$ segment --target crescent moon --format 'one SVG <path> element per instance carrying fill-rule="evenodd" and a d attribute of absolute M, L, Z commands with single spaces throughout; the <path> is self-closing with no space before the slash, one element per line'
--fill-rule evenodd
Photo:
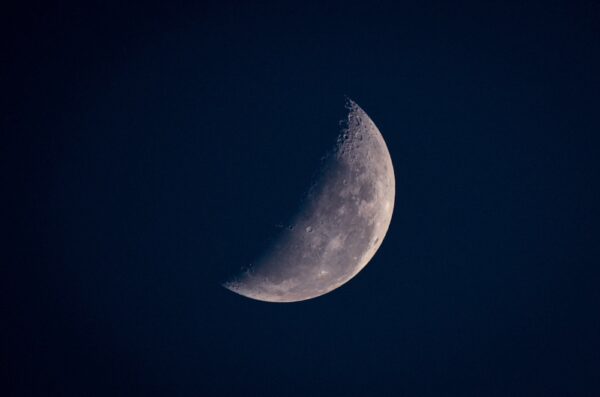
<path fill-rule="evenodd" d="M 343 285 L 359 273 L 368 263 L 379 248 L 387 232 L 392 217 L 395 194 L 395 179 L 391 158 L 383 137 L 371 119 L 355 102 L 347 100 L 348 116 L 332 152 L 326 158 L 316 183 L 312 185 L 290 227 L 283 230 L 275 242 L 258 261 L 224 284 L 227 289 L 249 298 L 271 302 L 293 302 L 306 300 L 323 295 Z"/>

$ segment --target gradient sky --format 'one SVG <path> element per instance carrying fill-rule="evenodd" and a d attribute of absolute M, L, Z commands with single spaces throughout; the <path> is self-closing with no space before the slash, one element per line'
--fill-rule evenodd
<path fill-rule="evenodd" d="M 596 396 L 600 393 L 599 249 L 598 240 L 600 88 L 600 9 L 598 2 L 327 2 L 162 2 L 137 5 L 96 2 L 26 4 L 3 11 L 2 114 L 2 222 L 6 247 L 2 253 L 3 337 L 2 369 L 8 376 L 4 396 L 102 396 Z M 394 217 L 386 238 L 371 263 L 345 286 L 323 297 L 295 304 L 269 304 L 242 298 L 219 286 L 227 275 L 252 261 L 294 211 L 322 156 L 335 142 L 347 95 L 365 109 L 384 135 L 394 163 L 397 189 Z"/>

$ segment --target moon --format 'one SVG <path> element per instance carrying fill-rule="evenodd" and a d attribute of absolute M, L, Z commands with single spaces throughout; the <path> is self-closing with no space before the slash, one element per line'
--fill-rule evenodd
<path fill-rule="evenodd" d="M 373 121 L 355 102 L 347 100 L 348 115 L 332 152 L 326 156 L 318 177 L 307 193 L 290 227 L 283 229 L 275 241 L 256 262 L 222 285 L 228 289 L 243 296 L 257 300 L 271 302 L 293 302 L 306 300 L 320 296 L 337 289 L 355 276 L 367 265 L 381 245 L 386 234 L 392 217 L 395 194 L 395 180 L 392 162 L 386 143 Z"/>

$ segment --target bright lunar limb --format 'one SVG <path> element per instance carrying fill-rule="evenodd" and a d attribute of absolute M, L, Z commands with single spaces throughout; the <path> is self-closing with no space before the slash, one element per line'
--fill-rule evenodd
<path fill-rule="evenodd" d="M 351 279 L 366 266 L 380 246 L 389 226 L 393 211 L 395 192 L 395 179 L 390 155 L 381 133 L 366 113 L 355 103 L 349 100 L 346 124 L 340 134 L 333 152 L 326 160 L 319 178 L 309 191 L 293 222 L 294 227 L 283 230 L 276 241 L 257 262 L 224 284 L 229 290 L 252 299 L 273 302 L 294 302 L 318 297 L 339 287 Z"/>

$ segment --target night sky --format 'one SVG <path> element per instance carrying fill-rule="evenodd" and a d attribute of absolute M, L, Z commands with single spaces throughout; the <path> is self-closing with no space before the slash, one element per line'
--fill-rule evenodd
<path fill-rule="evenodd" d="M 595 1 L 533 2 L 289 2 L 167 2 L 134 4 L 43 2 L 7 7 L 2 11 L 0 167 L 2 244 L 0 263 L 2 396 L 600 396 L 600 252 L 598 219 L 600 198 L 600 3 Z M 227 276 L 255 260 L 294 212 L 327 151 L 334 145 L 347 96 L 358 103 L 377 124 L 387 143 L 394 164 L 397 190 L 393 220 L 383 244 L 369 265 L 346 285 L 320 298 L 292 304 L 265 303 L 241 297 L 220 286 Z"/>

